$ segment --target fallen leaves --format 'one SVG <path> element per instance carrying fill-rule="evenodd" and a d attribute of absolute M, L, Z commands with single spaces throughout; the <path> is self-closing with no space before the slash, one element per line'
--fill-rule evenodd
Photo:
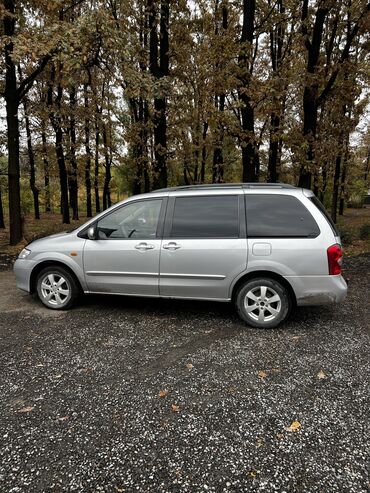
<path fill-rule="evenodd" d="M 159 391 L 158 396 L 161 398 L 165 398 L 169 395 L 169 391 L 165 389 Z M 172 404 L 171 406 L 171 410 L 173 413 L 177 413 L 180 412 L 180 406 L 175 404 Z"/>
<path fill-rule="evenodd" d="M 69 420 L 69 416 L 65 416 L 61 417 L 58 417 L 58 421 L 63 422 Z"/>
<path fill-rule="evenodd" d="M 264 440 L 262 438 L 258 438 L 260 439 L 257 439 L 256 444 L 256 448 L 259 448 L 263 446 L 264 444 Z"/>
<path fill-rule="evenodd" d="M 285 428 L 286 431 L 291 432 L 295 432 L 301 429 L 302 426 L 300 422 L 298 421 L 293 421 L 291 425 L 290 426 Z"/>
<path fill-rule="evenodd" d="M 19 413 L 26 413 L 30 412 L 34 410 L 34 406 L 27 406 L 22 408 L 17 411 Z"/>
<path fill-rule="evenodd" d="M 280 373 L 280 368 L 276 368 L 276 367 L 269 370 L 261 370 L 258 372 L 258 376 L 261 380 L 265 380 L 269 375 L 269 373 L 274 373 L 272 374 Z"/>
<path fill-rule="evenodd" d="M 293 336 L 292 339 L 294 342 L 298 342 L 300 338 L 300 336 Z"/>
<path fill-rule="evenodd" d="M 318 374 L 317 373 L 317 378 L 321 380 L 326 379 L 328 378 L 326 374 L 325 374 L 323 370 L 320 370 Z"/>

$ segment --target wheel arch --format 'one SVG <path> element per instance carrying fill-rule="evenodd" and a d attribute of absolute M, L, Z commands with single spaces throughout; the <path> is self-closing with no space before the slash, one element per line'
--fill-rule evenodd
<path fill-rule="evenodd" d="M 292 302 L 295 307 L 297 304 L 296 296 L 293 288 L 291 284 L 281 275 L 271 271 L 257 270 L 258 271 L 253 271 L 245 274 L 236 281 L 232 288 L 232 293 L 231 298 L 234 303 L 238 291 L 241 286 L 247 281 L 258 278 L 269 278 L 277 281 L 281 283 L 287 290 L 290 296 Z"/>
<path fill-rule="evenodd" d="M 60 267 L 64 269 L 74 278 L 79 289 L 81 293 L 83 293 L 83 289 L 80 281 L 78 277 L 72 269 L 66 264 L 60 261 L 54 260 L 45 260 L 36 265 L 33 269 L 31 273 L 30 280 L 30 293 L 36 293 L 36 283 L 38 275 L 44 268 L 54 266 Z"/>

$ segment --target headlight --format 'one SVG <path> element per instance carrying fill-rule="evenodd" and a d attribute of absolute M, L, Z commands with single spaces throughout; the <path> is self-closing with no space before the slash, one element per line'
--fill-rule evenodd
<path fill-rule="evenodd" d="M 18 257 L 20 259 L 24 259 L 28 257 L 31 252 L 32 251 L 26 248 L 24 248 L 20 253 Z"/>

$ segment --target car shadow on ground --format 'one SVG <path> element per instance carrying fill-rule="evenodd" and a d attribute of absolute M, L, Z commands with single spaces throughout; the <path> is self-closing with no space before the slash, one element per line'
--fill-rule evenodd
<path fill-rule="evenodd" d="M 244 329 L 248 326 L 238 318 L 233 303 L 228 303 L 197 300 L 186 300 L 124 296 L 114 295 L 84 295 L 78 302 L 75 309 L 111 310 L 115 312 L 124 311 L 128 311 L 132 314 L 139 315 L 162 315 L 164 318 L 177 316 L 179 319 L 190 316 L 195 316 L 199 319 L 204 319 L 204 323 L 209 322 L 210 315 L 215 324 L 224 321 L 229 321 L 237 328 Z M 318 323 L 329 320 L 334 316 L 337 310 L 336 305 L 328 305 L 324 306 L 308 306 L 294 307 L 288 319 L 280 328 L 294 327 L 302 322 L 311 321 L 313 327 Z"/>

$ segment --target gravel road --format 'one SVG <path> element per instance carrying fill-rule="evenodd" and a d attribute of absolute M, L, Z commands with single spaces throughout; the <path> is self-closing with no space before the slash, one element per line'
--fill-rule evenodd
<path fill-rule="evenodd" d="M 347 260 L 346 276 L 350 281 L 349 298 L 340 306 L 298 309 L 283 327 L 270 331 L 261 331 L 244 326 L 235 315 L 231 305 L 208 303 L 124 298 L 89 297 L 71 312 L 50 312 L 27 294 L 17 291 L 11 271 L 0 272 L 0 491 L 8 493 L 23 492 L 271 492 L 369 493 L 370 489 L 369 470 L 369 299 L 370 255 Z"/>

